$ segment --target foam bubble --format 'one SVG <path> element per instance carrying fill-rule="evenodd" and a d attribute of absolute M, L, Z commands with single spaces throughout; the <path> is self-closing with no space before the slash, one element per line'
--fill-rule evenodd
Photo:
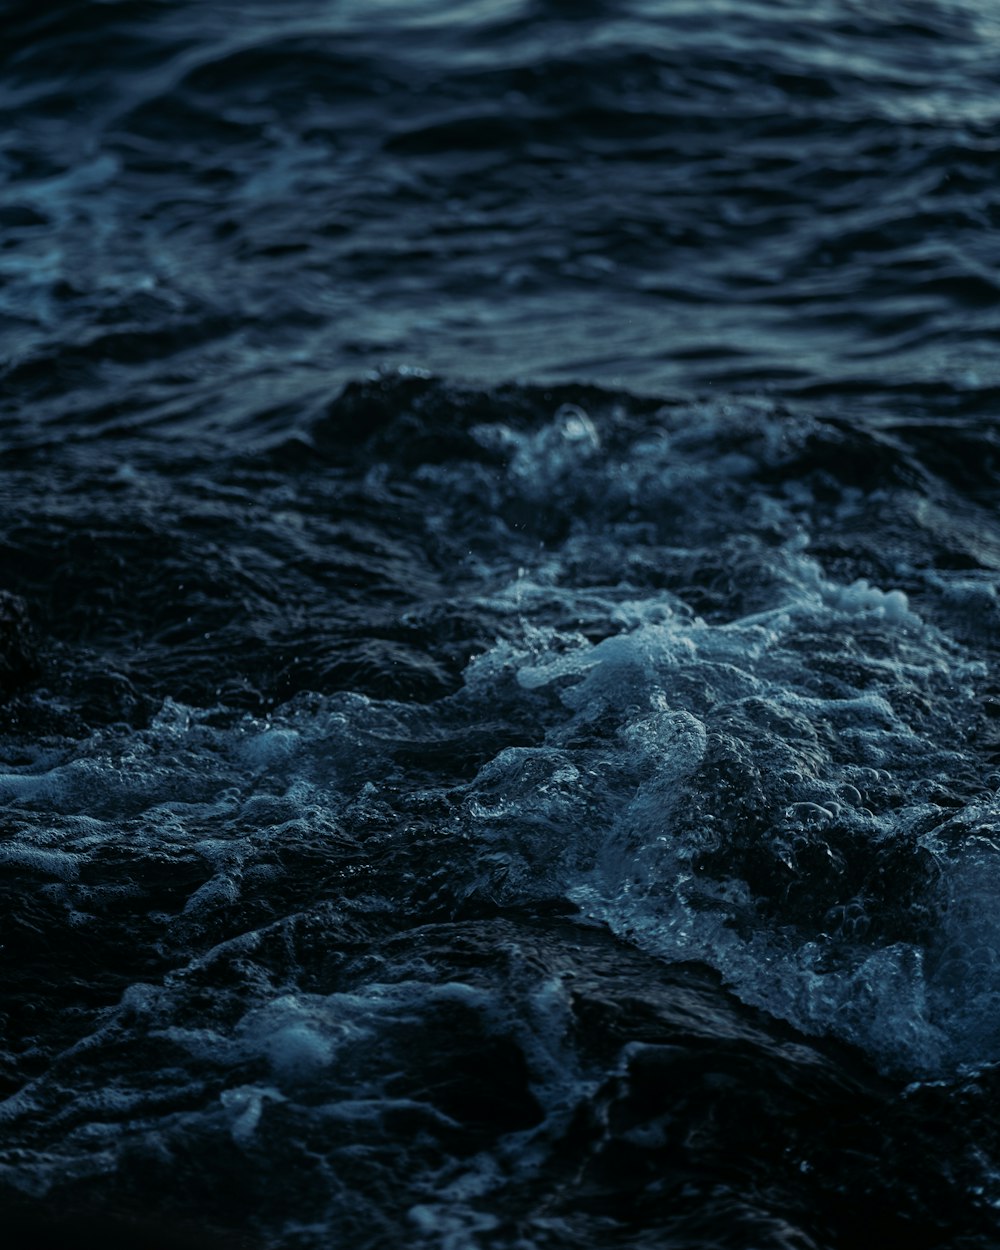
<path fill-rule="evenodd" d="M 813 1031 L 832 1031 L 860 1044 L 887 1065 L 926 1070 L 991 1057 L 998 1049 L 988 1031 L 948 1015 L 926 972 L 927 940 L 906 914 L 943 915 L 942 888 L 954 888 L 956 861 L 940 856 L 935 876 L 923 867 L 915 832 L 928 820 L 924 778 L 967 770 L 961 740 L 980 665 L 912 611 L 905 594 L 860 581 L 837 587 L 794 541 L 789 548 L 793 579 L 785 602 L 758 615 L 716 625 L 672 612 L 595 643 L 555 630 L 527 629 L 521 654 L 508 642 L 470 667 L 466 678 L 474 688 L 508 667 L 526 692 L 555 692 L 567 715 L 547 732 L 544 746 L 503 752 L 481 770 L 468 801 L 469 818 L 508 855 L 508 882 L 515 890 L 562 889 L 588 913 L 665 958 L 707 960 L 748 1000 Z M 971 1013 L 981 1021 L 989 1003 L 966 984 Z M 588 726 L 599 723 L 603 733 L 593 749 Z M 910 926 L 912 939 L 891 937 Z"/>

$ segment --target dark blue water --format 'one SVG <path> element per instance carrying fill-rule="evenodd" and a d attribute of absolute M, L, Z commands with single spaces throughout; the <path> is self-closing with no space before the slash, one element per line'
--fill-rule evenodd
<path fill-rule="evenodd" d="M 886 1246 L 986 1250 L 1000 1243 L 1000 423 L 1000 17 L 991 0 L 665 0 L 627 3 L 98 0 L 0 7 L 0 976 L 0 1212 L 17 1245 L 285 1248 L 823 1250 Z"/>

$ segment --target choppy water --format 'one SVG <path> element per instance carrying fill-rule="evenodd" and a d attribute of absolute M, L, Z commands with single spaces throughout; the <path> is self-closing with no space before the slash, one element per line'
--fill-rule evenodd
<path fill-rule="evenodd" d="M 4 5 L 0 55 L 0 311 L 3 343 L 0 580 L 2 1003 L 0 1206 L 19 1243 L 238 1245 L 263 1249 L 411 1245 L 431 1250 L 590 1246 L 811 1250 L 890 1245 L 986 1250 L 1000 1241 L 1000 599 L 997 313 L 1000 20 L 990 0 L 642 3 L 124 3 Z"/>

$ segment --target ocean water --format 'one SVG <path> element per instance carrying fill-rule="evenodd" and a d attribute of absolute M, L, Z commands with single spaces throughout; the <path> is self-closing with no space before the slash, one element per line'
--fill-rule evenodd
<path fill-rule="evenodd" d="M 0 1020 L 0 1215 L 15 1245 L 470 1250 L 855 1250 L 858 1246 L 990 1250 L 1000 1244 L 1000 277 L 1000 11 L 992 0 L 592 0 L 94 1 L 0 5 Z"/>

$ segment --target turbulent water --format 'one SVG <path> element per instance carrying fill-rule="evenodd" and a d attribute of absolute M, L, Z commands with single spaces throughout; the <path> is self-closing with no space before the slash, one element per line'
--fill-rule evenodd
<path fill-rule="evenodd" d="M 16 1245 L 474 1250 L 834 1250 L 892 1246 L 984 1250 L 1000 1245 L 1000 354 L 1000 12 L 991 0 L 635 0 L 617 5 L 547 0 L 99 0 L 0 6 L 0 499 L 0 1019 L 0 1214 Z"/>

